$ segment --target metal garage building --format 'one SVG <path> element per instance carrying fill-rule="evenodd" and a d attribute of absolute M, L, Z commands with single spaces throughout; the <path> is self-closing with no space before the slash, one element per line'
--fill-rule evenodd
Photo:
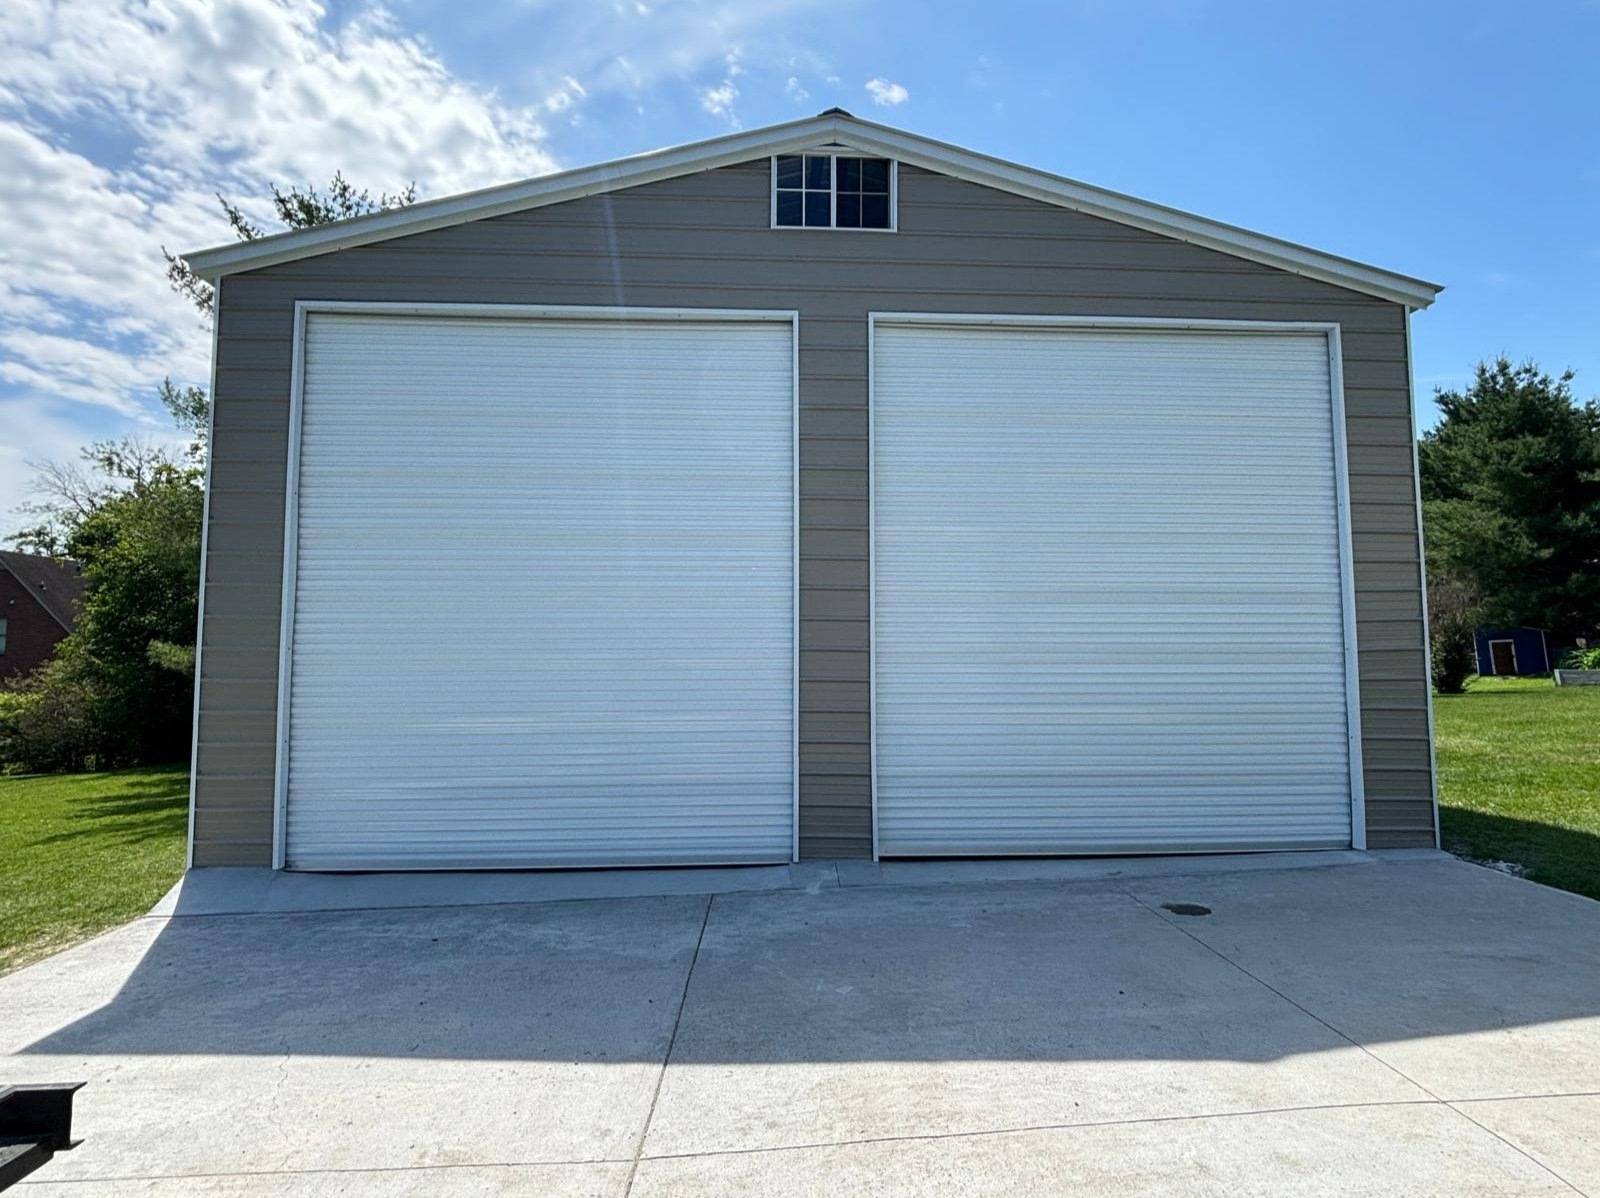
<path fill-rule="evenodd" d="M 219 291 L 192 822 L 192 864 L 355 870 L 769 863 L 808 857 L 1045 855 L 1433 845 L 1436 834 L 1409 363 L 1409 313 L 1432 302 L 1435 286 L 832 112 L 815 118 L 189 256 Z"/>

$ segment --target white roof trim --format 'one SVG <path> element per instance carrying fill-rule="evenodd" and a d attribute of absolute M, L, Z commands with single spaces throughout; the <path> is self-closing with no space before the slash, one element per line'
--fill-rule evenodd
<path fill-rule="evenodd" d="M 848 139 L 852 148 L 1206 247 L 1419 309 L 1429 307 L 1441 286 L 1285 241 L 842 114 L 823 115 L 417 204 L 333 224 L 189 253 L 184 260 L 202 277 L 213 282 L 226 275 L 398 237 L 813 147 L 832 139 Z"/>

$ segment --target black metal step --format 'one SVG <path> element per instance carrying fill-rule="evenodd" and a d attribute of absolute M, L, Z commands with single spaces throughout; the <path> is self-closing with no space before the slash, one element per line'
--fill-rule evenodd
<path fill-rule="evenodd" d="M 32 1139 L 0 1138 L 0 1191 L 8 1188 L 49 1161 L 54 1154 L 48 1137 Z"/>
<path fill-rule="evenodd" d="M 71 1138 L 72 1098 L 83 1082 L 0 1087 L 0 1190 L 4 1190 L 48 1162 L 56 1152 L 74 1148 L 78 1142 Z"/>

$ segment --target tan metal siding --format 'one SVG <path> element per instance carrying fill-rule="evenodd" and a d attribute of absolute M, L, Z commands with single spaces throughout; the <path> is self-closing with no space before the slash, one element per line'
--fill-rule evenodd
<path fill-rule="evenodd" d="M 1338 321 L 1343 329 L 1369 840 L 1374 847 L 1431 845 L 1433 838 L 1404 310 L 1395 304 L 1195 246 L 913 168 L 900 171 L 900 233 L 868 235 L 768 228 L 768 170 L 762 161 L 230 276 L 222 289 L 196 833 L 196 864 L 266 864 L 270 858 L 275 677 L 292 316 L 295 299 L 791 308 L 801 311 L 801 843 L 807 857 L 869 854 L 867 579 L 866 312 L 892 310 Z"/>

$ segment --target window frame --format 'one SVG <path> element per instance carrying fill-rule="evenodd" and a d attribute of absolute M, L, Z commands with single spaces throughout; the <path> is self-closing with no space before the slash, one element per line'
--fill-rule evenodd
<path fill-rule="evenodd" d="M 4 656 L 7 650 L 9 627 L 9 618 L 6 616 L 0 616 L 0 656 Z"/>
<path fill-rule="evenodd" d="M 771 155 L 769 159 L 769 227 L 790 232 L 835 232 L 880 234 L 898 232 L 898 160 L 881 154 L 838 148 L 819 148 L 812 150 L 801 150 Z M 829 157 L 830 163 L 829 213 L 830 222 L 827 226 L 781 225 L 777 222 L 777 200 L 778 196 L 777 167 L 778 157 Z M 879 159 L 887 162 L 889 169 L 889 188 L 888 192 L 889 224 L 883 228 L 861 227 L 841 227 L 837 225 L 838 161 L 842 159 Z"/>

